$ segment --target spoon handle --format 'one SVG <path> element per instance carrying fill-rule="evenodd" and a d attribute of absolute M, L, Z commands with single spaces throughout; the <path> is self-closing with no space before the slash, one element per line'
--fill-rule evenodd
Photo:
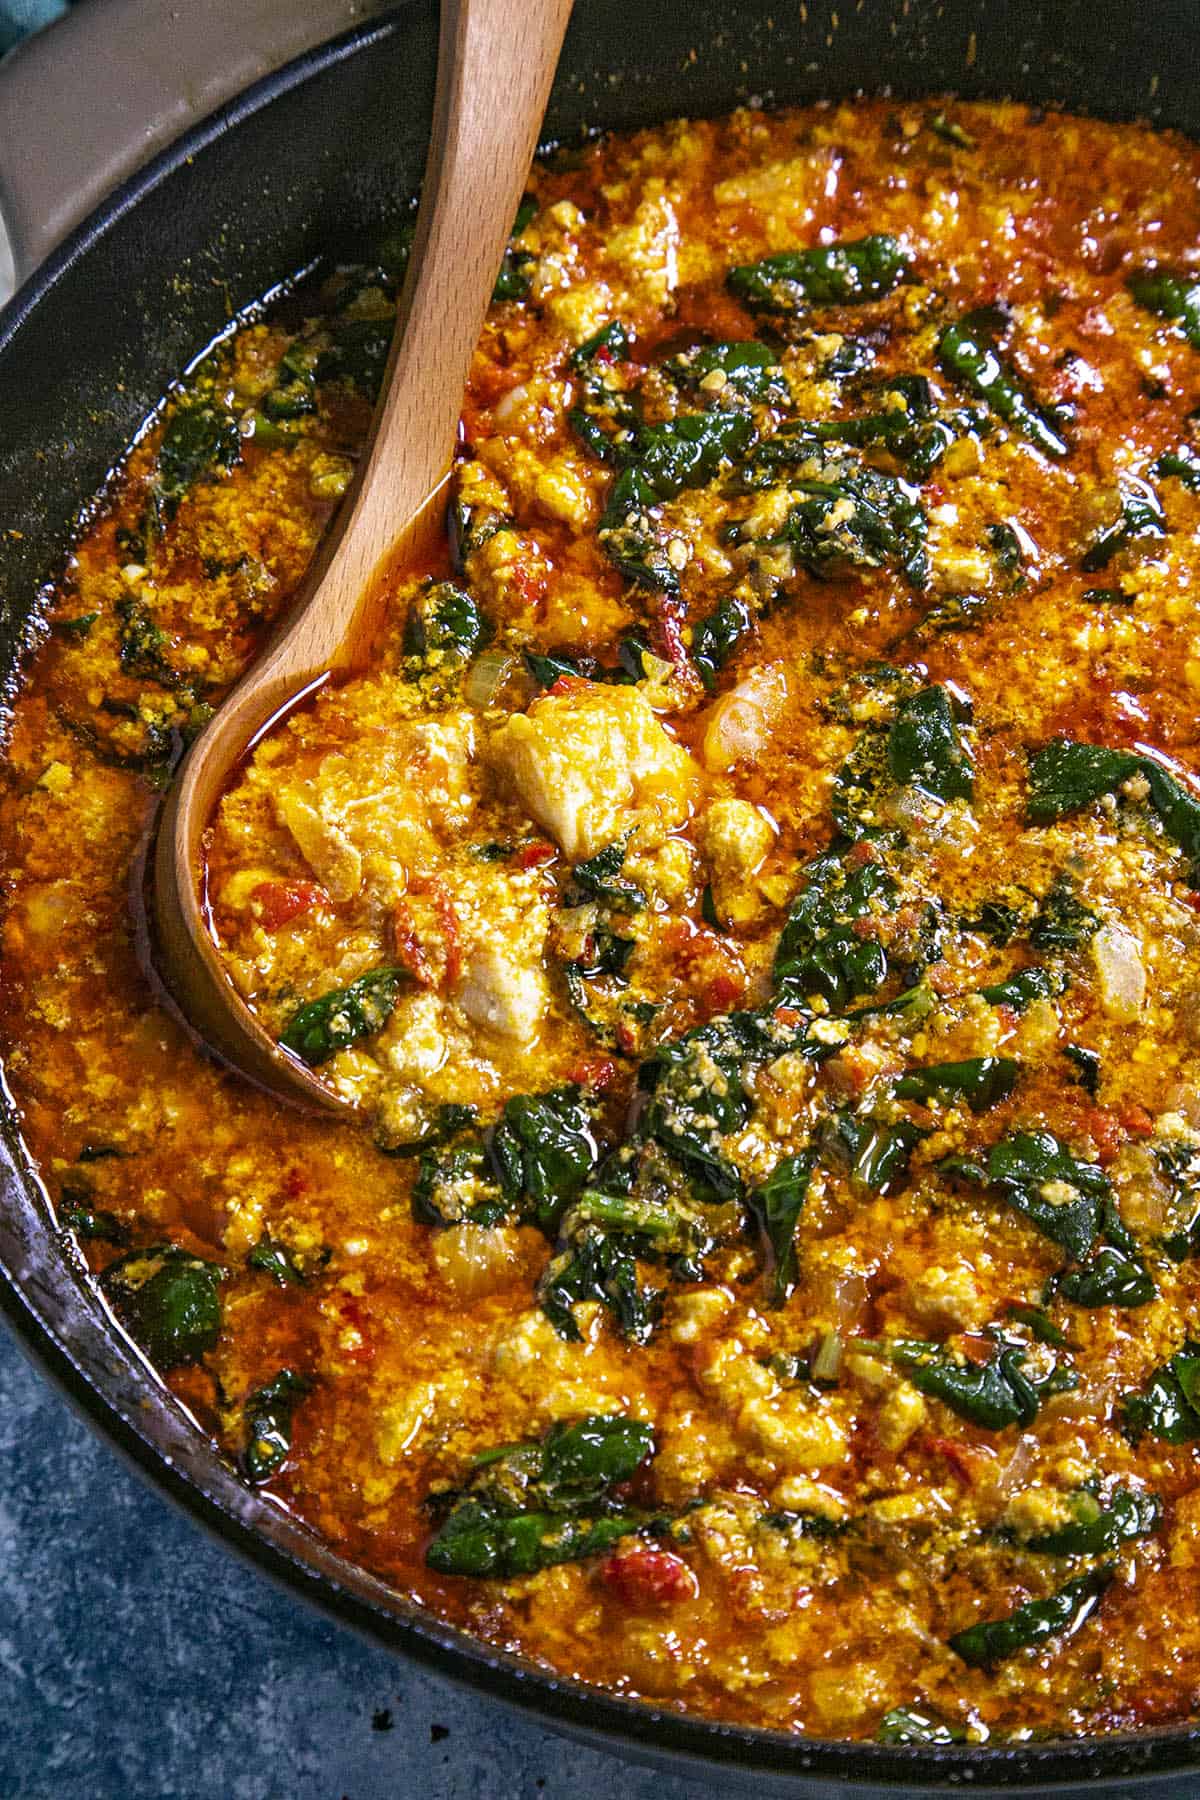
<path fill-rule="evenodd" d="M 442 0 L 437 92 L 432 139 L 408 276 L 401 294 L 382 398 L 355 478 L 276 634 L 192 746 L 163 807 L 155 853 L 154 906 L 158 965 L 184 1013 L 208 1045 L 263 1087 L 321 1110 L 346 1112 L 346 1104 L 269 1037 L 237 996 L 208 931 L 199 885 L 204 831 L 229 775 L 252 742 L 283 709 L 320 684 L 331 670 L 353 666 L 370 641 L 383 564 L 417 552 L 431 533 L 452 451 L 470 363 L 534 151 L 572 0 Z"/>
<path fill-rule="evenodd" d="M 384 392 L 353 504 L 355 528 L 339 538 L 315 583 L 321 590 L 320 614 L 337 614 L 336 597 L 367 596 L 384 558 L 404 549 L 396 540 L 397 525 L 418 513 L 446 476 L 472 357 L 532 161 L 572 0 L 442 0 L 438 85 L 431 146 L 407 279 L 400 297 Z M 333 616 L 314 621 L 313 647 L 323 662 L 336 660 L 347 634 L 347 619 Z"/>
<path fill-rule="evenodd" d="M 379 405 L 353 481 L 277 633 L 220 711 L 221 736 L 228 747 L 240 736 L 239 751 L 295 696 L 333 669 L 354 664 L 375 620 L 381 569 L 427 542 L 435 525 L 471 362 L 535 148 L 573 0 L 442 0 L 437 89 L 431 143 L 414 237 Z"/>

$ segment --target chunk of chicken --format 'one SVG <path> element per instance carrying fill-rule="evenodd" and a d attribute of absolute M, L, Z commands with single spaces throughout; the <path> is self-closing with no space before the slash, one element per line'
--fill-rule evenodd
<path fill-rule="evenodd" d="M 688 754 L 669 736 L 637 689 L 581 684 L 536 700 L 526 714 L 512 717 L 491 736 L 489 756 L 533 817 L 551 834 L 571 861 L 586 859 L 636 826 L 651 826 L 662 836 L 684 822 L 691 810 L 700 773 Z"/>
<path fill-rule="evenodd" d="M 387 887 L 383 874 L 391 869 L 395 891 L 404 891 L 406 869 L 425 867 L 437 857 L 437 830 L 457 827 L 475 804 L 469 774 L 473 749 L 473 721 L 467 712 L 392 722 L 384 732 L 366 735 L 350 749 L 324 755 L 312 778 L 294 778 L 272 795 L 276 817 L 291 835 L 302 855 L 335 903 L 354 899 L 367 876 L 378 890 Z M 270 766 L 258 778 L 271 781 Z"/>
<path fill-rule="evenodd" d="M 549 1003 L 549 988 L 544 966 L 544 948 L 549 925 L 549 908 L 542 896 L 537 871 L 514 875 L 500 869 L 458 874 L 451 884 L 462 933 L 463 977 L 456 999 L 470 1021 L 525 1046 L 533 1041 Z"/>
<path fill-rule="evenodd" d="M 759 909 L 759 897 L 748 885 L 773 844 L 776 833 L 775 825 L 759 807 L 734 796 L 716 799 L 707 809 L 701 824 L 701 845 L 711 873 L 714 903 L 720 916 L 728 922 L 748 922 Z"/>

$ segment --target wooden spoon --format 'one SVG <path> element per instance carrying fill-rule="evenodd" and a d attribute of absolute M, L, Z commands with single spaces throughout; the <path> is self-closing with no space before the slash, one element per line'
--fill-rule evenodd
<path fill-rule="evenodd" d="M 432 137 L 410 264 L 373 428 L 356 476 L 281 627 L 190 749 L 163 811 L 155 849 L 153 911 L 160 971 L 183 1012 L 210 1047 L 258 1084 L 289 1100 L 331 1111 L 355 1110 L 268 1035 L 238 996 L 207 927 L 201 888 L 203 835 L 234 768 L 269 724 L 334 673 L 364 666 L 377 622 L 380 572 L 427 546 L 441 525 L 440 495 L 450 463 L 470 362 L 532 159 L 572 0 L 442 0 L 438 74 Z"/>

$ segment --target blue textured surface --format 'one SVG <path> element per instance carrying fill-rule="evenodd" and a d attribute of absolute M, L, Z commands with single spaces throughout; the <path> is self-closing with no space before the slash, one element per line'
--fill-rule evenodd
<path fill-rule="evenodd" d="M 568 1743 L 513 1714 L 399 1661 L 324 1620 L 228 1555 L 131 1473 L 25 1362 L 8 1333 L 0 1326 L 0 1795 L 3 1800 L 404 1800 L 587 1800 L 598 1795 L 644 1800 L 705 1800 L 719 1788 L 665 1777 Z"/>
<path fill-rule="evenodd" d="M 374 1648 L 311 1611 L 224 1551 L 132 1473 L 29 1366 L 0 1325 L 0 1800 L 735 1800 L 730 1783 L 669 1776 L 569 1742 L 520 1717 Z M 1200 1781 L 1187 1776 L 1152 1788 L 1153 1800 L 1200 1800 Z M 1152 1799 L 1149 1789 L 1097 1788 L 1114 1800 Z M 765 1787 L 736 1788 L 767 1800 Z"/>

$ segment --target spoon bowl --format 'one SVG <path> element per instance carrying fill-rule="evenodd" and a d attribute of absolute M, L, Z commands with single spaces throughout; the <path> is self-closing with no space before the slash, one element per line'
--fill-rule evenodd
<path fill-rule="evenodd" d="M 153 917 L 158 967 L 180 1009 L 210 1048 L 260 1086 L 309 1110 L 353 1115 L 358 1111 L 267 1033 L 238 993 L 221 959 L 209 924 L 203 882 L 204 836 L 222 794 L 239 764 L 260 737 L 330 680 L 369 666 L 390 573 L 418 557 L 443 526 L 445 486 L 470 364 L 535 148 L 572 0 L 443 0 L 433 132 L 407 278 L 399 298 L 393 339 L 372 429 L 354 480 L 282 624 L 191 747 L 163 809 L 153 859 Z"/>

